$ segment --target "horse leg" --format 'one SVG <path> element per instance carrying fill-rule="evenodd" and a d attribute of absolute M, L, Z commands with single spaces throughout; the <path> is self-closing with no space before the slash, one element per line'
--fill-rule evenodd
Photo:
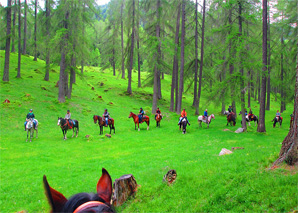
<path fill-rule="evenodd" d="M 146 121 L 147 125 L 147 130 L 149 130 L 149 123 L 147 122 Z"/>
<path fill-rule="evenodd" d="M 38 138 L 38 129 L 36 127 L 36 138 Z"/>
<path fill-rule="evenodd" d="M 140 131 L 139 124 L 138 122 L 138 131 Z"/>
<path fill-rule="evenodd" d="M 28 141 L 28 129 L 26 129 L 27 133 L 27 137 L 26 142 Z"/>

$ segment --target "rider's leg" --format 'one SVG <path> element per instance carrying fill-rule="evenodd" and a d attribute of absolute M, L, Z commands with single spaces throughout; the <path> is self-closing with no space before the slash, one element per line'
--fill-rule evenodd
<path fill-rule="evenodd" d="M 24 124 L 25 130 L 23 131 L 26 131 L 26 127 L 27 121 L 25 121 Z"/>

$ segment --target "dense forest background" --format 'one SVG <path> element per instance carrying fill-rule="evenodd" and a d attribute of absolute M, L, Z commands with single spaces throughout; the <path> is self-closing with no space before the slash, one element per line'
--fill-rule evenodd
<path fill-rule="evenodd" d="M 105 69 L 112 69 L 114 75 L 127 80 L 127 94 L 133 94 L 131 85 L 132 81 L 138 81 L 138 87 L 153 87 L 152 112 L 155 112 L 158 102 L 163 96 L 163 90 L 171 90 L 170 111 L 181 112 L 183 94 L 190 91 L 193 96 L 193 105 L 197 114 L 201 113 L 200 99 L 202 95 L 212 102 L 221 106 L 223 113 L 229 104 L 237 111 L 236 106 L 241 105 L 241 111 L 250 107 L 251 99 L 259 101 L 261 105 L 266 105 L 266 110 L 270 110 L 270 100 L 273 96 L 275 100 L 280 102 L 280 111 L 284 112 L 287 103 L 293 102 L 295 95 L 295 71 L 297 51 L 297 0 L 267 1 L 247 0 L 211 0 L 207 1 L 175 0 L 112 0 L 106 5 L 98 6 L 94 0 L 38 0 L 8 0 L 7 7 L 0 6 L 0 48 L 6 50 L 6 55 L 2 81 L 9 81 L 10 72 L 9 67 L 9 52 L 19 52 L 19 61 L 16 77 L 20 78 L 25 71 L 21 67 L 21 54 L 34 56 L 34 60 L 41 59 L 46 61 L 43 79 L 47 81 L 51 78 L 50 71 L 52 65 L 60 65 L 59 91 L 58 100 L 63 103 L 66 98 L 71 99 L 72 88 L 78 75 L 84 77 L 84 66 L 96 66 Z M 165 75 L 172 75 L 172 88 L 161 88 L 161 82 Z M 266 63 L 264 65 L 264 31 L 266 31 L 265 54 Z M 132 71 L 138 72 L 138 79 L 132 79 Z M 146 72 L 147 79 L 141 82 L 141 76 Z M 265 2 L 267 14 L 263 15 Z"/>

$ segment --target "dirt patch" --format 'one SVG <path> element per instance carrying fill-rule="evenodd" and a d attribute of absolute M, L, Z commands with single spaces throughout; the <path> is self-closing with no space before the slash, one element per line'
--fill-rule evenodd
<path fill-rule="evenodd" d="M 283 169 L 287 171 L 285 174 L 286 175 L 290 175 L 288 174 L 294 175 L 298 173 L 298 163 L 294 164 L 296 165 L 281 164 L 283 165 L 276 165 L 272 167 L 271 166 L 271 170 L 272 170 L 279 169 L 277 168 Z"/>

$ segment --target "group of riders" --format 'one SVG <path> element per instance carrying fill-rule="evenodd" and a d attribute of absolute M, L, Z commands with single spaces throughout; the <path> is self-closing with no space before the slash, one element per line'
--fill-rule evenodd
<path fill-rule="evenodd" d="M 36 130 L 37 126 L 37 121 L 34 114 L 32 109 L 30 109 L 28 115 L 27 113 L 25 124 L 24 122 L 25 130 L 26 132 L 26 125 L 30 118 L 31 119 L 33 120 L 33 126 Z M 67 110 L 67 112 L 65 116 L 65 119 L 70 129 L 75 123 L 75 121 L 71 119 L 71 115 L 70 110 Z M 103 120 L 105 123 L 105 125 L 107 128 L 109 119 L 111 119 L 110 115 L 107 109 L 105 109 L 103 115 Z M 181 110 L 181 115 L 179 119 L 178 125 L 180 125 L 183 118 L 185 118 L 189 126 L 190 124 L 187 118 L 187 113 L 185 109 Z M 139 123 L 142 123 L 142 120 L 145 113 L 141 106 L 138 116 L 139 119 Z M 251 108 L 248 109 L 250 109 L 248 115 L 246 109 L 245 111 L 245 115 L 247 115 L 250 121 L 254 116 L 252 112 Z M 282 120 L 281 114 L 280 114 L 279 110 L 277 110 L 276 117 L 277 121 Z M 156 109 L 156 110 L 155 117 L 155 121 L 158 114 L 162 118 L 161 112 L 159 108 Z M 208 112 L 207 108 L 204 112 L 203 119 L 207 120 L 208 118 Z M 227 116 L 228 116 L 233 113 L 234 113 L 231 105 L 228 109 Z M 291 121 L 293 120 L 294 116 L 295 115 L 291 114 Z"/>

